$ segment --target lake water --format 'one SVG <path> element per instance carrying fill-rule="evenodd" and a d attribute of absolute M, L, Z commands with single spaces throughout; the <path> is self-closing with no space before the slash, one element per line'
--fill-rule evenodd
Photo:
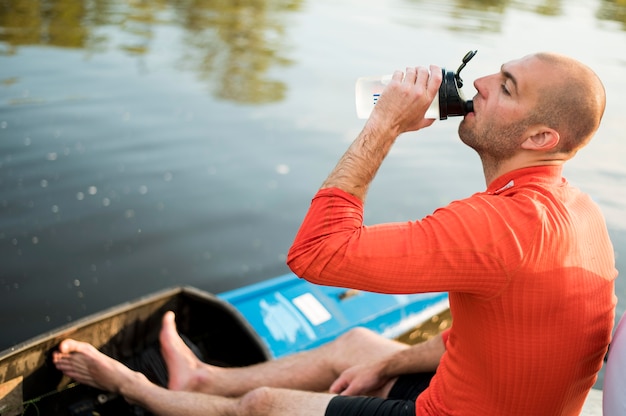
<path fill-rule="evenodd" d="M 480 50 L 464 71 L 465 96 L 473 96 L 473 79 L 498 70 L 501 63 L 540 50 L 552 50 L 573 56 L 591 65 L 604 81 L 609 97 L 603 126 L 594 141 L 566 166 L 566 178 L 591 194 L 604 210 L 615 246 L 618 268 L 624 271 L 626 250 L 626 183 L 624 98 L 626 94 L 626 8 L 625 0 L 519 1 L 489 0 L 419 0 L 153 1 L 92 0 L 22 1 L 0 2 L 0 349 L 118 303 L 173 285 L 191 285 L 216 293 L 286 273 L 285 256 L 313 194 L 364 123 L 354 115 L 354 82 L 358 76 L 384 74 L 413 65 L 434 63 L 455 70 L 468 49 Z M 366 213 L 367 223 L 419 219 L 441 205 L 485 188 L 478 157 L 456 139 L 459 119 L 448 119 L 418 134 L 409 134 L 398 141 L 371 188 Z M 626 285 L 620 277 L 617 284 L 617 297 L 626 298 Z M 620 301 L 618 315 L 626 309 Z"/>

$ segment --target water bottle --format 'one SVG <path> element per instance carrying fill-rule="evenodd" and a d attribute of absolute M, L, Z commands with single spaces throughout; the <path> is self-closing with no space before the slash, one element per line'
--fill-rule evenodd
<path fill-rule="evenodd" d="M 384 76 L 361 77 L 357 79 L 356 86 L 356 105 L 357 117 L 361 119 L 368 119 L 382 92 L 386 85 L 391 81 L 392 75 L 382 75 Z M 439 97 L 437 94 L 426 113 L 425 118 L 430 119 L 436 119 L 440 117 L 439 106 Z"/>
<path fill-rule="evenodd" d="M 466 100 L 460 90 L 463 86 L 463 82 L 459 75 L 461 71 L 478 51 L 474 50 L 467 53 L 463 59 L 461 65 L 456 72 L 447 71 L 442 67 L 442 75 L 443 77 L 439 92 L 435 97 L 424 117 L 427 119 L 439 119 L 444 120 L 451 116 L 463 116 L 473 111 L 473 100 Z M 355 86 L 356 108 L 358 118 L 365 119 L 369 117 L 381 94 L 385 87 L 391 80 L 392 75 L 382 75 L 384 76 L 364 77 L 358 78 Z"/>

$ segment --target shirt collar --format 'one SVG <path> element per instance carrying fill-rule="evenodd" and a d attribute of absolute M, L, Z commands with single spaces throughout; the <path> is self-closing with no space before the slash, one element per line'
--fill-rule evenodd
<path fill-rule="evenodd" d="M 491 182 L 485 191 L 489 194 L 499 194 L 509 189 L 529 183 L 559 184 L 564 182 L 562 175 L 562 165 L 547 165 L 543 166 L 538 166 L 519 169 L 505 173 Z"/>

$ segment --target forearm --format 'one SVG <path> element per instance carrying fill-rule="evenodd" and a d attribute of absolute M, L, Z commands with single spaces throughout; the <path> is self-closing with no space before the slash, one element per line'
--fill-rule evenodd
<path fill-rule="evenodd" d="M 397 137 L 396 133 L 390 128 L 382 128 L 378 120 L 370 119 L 357 138 L 347 150 L 323 184 L 321 189 L 335 187 L 347 192 L 364 201 L 370 184 Z"/>
<path fill-rule="evenodd" d="M 397 353 L 386 359 L 381 364 L 381 372 L 383 376 L 390 378 L 405 374 L 435 371 L 446 349 L 442 335 L 441 333 L 428 340 L 414 345 Z"/>
<path fill-rule="evenodd" d="M 403 132 L 418 130 L 431 124 L 433 120 L 423 119 L 424 115 L 434 96 L 438 93 L 438 89 L 441 82 L 441 71 L 432 66 L 432 79 L 428 68 L 407 68 L 406 75 L 399 71 L 395 72 L 390 83 L 383 92 L 364 128 L 323 184 L 321 188 L 336 187 L 349 193 L 364 201 L 369 185 L 396 139 Z"/>

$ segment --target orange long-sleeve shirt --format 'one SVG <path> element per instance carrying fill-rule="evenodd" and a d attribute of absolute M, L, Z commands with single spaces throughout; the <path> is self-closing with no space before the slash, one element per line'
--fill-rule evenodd
<path fill-rule="evenodd" d="M 571 186 L 561 176 L 561 168 L 544 166 L 517 170 L 504 175 L 491 183 L 486 191 L 452 203 L 420 221 L 363 226 L 363 205 L 360 200 L 338 189 L 323 189 L 316 195 L 288 256 L 288 264 L 297 275 L 315 283 L 389 293 L 448 291 L 453 320 L 446 351 L 430 386 L 416 401 L 417 415 L 579 415 L 588 391 L 595 381 L 609 342 L 614 319 L 616 271 L 613 250 L 602 214 L 589 197 Z"/>

